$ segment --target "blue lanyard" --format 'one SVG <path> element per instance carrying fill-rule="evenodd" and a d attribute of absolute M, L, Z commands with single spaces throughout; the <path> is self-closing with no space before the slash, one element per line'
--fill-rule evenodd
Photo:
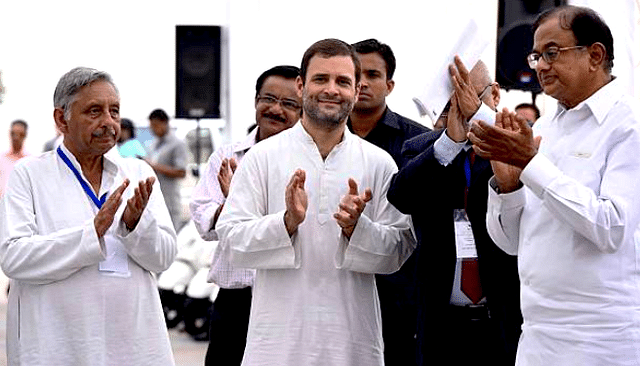
<path fill-rule="evenodd" d="M 464 169 L 466 181 L 466 186 L 467 188 L 470 187 L 471 179 L 471 171 L 470 154 L 468 153 L 467 152 L 466 157 L 464 163 Z"/>
<path fill-rule="evenodd" d="M 99 198 L 96 196 L 92 189 L 87 182 L 83 179 L 81 175 L 61 149 L 58 145 L 57 152 L 63 161 L 69 168 L 72 171 L 86 193 L 96 206 L 100 209 L 106 200 L 107 193 L 103 194 L 103 196 Z"/>

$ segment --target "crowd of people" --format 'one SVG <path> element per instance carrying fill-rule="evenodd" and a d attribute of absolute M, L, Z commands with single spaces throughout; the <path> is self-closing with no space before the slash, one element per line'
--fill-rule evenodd
<path fill-rule="evenodd" d="M 203 240 L 218 241 L 208 278 L 221 288 L 213 306 L 205 365 L 270 365 L 403 366 L 444 365 L 640 365 L 640 192 L 633 182 L 640 181 L 640 112 L 637 101 L 621 92 L 613 72 L 613 38 L 604 20 L 590 8 L 563 5 L 540 14 L 533 27 L 533 47 L 527 59 L 545 94 L 559 101 L 557 109 L 541 116 L 536 104 L 522 103 L 511 110 L 499 108 L 501 91 L 482 59 L 469 67 L 456 55 L 447 71 L 454 90 L 432 129 L 392 111 L 385 100 L 395 87 L 396 60 L 391 47 L 372 38 L 352 44 L 333 38 L 319 40 L 306 49 L 299 67 L 283 64 L 264 71 L 255 82 L 255 126 L 243 140 L 216 148 L 189 200 L 190 215 Z M 147 117 L 154 139 L 146 149 L 136 140 L 134 123 L 120 116 L 118 88 L 107 72 L 77 67 L 61 77 L 54 93 L 54 119 L 60 135 L 42 155 L 25 158 L 26 122 L 16 121 L 11 124 L 11 150 L 0 158 L 0 267 L 11 280 L 7 318 L 7 354 L 9 365 L 174 365 L 155 279 L 176 258 L 176 231 L 180 226 L 180 179 L 186 176 L 187 147 L 171 130 L 167 113 L 158 108 Z"/>

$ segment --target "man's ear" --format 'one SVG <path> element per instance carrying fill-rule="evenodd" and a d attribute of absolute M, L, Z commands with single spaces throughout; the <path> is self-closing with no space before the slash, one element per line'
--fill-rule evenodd
<path fill-rule="evenodd" d="M 495 106 L 497 107 L 499 105 L 500 99 L 500 87 L 498 83 L 497 82 L 493 82 L 491 86 L 491 98 L 493 99 L 494 105 Z"/>
<path fill-rule="evenodd" d="M 606 48 L 601 42 L 597 42 L 588 47 L 590 59 L 590 63 L 591 69 L 595 71 L 599 68 L 603 67 L 605 61 L 606 55 Z"/>
<path fill-rule="evenodd" d="M 301 98 L 303 97 L 303 90 L 304 86 L 303 81 L 301 76 L 297 76 L 296 79 L 296 86 L 298 97 Z"/>
<path fill-rule="evenodd" d="M 386 91 L 386 95 L 384 96 L 388 96 L 393 90 L 395 86 L 395 83 L 393 79 L 391 79 L 386 81 L 387 90 Z"/>
<path fill-rule="evenodd" d="M 56 126 L 58 130 L 64 134 L 68 133 L 68 124 L 65 118 L 64 114 L 64 110 L 61 108 L 55 108 L 54 111 L 53 115 Z"/>

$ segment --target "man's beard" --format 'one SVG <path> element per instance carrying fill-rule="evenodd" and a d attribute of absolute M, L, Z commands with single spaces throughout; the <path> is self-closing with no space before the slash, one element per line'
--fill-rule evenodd
<path fill-rule="evenodd" d="M 304 113 L 311 120 L 321 127 L 332 129 L 336 128 L 348 117 L 352 110 L 356 100 L 342 100 L 339 98 L 334 98 L 324 97 L 321 99 L 328 101 L 340 101 L 340 107 L 338 111 L 334 112 L 328 112 L 321 110 L 319 105 L 318 96 L 311 96 L 305 91 L 303 94 L 303 109 Z"/>

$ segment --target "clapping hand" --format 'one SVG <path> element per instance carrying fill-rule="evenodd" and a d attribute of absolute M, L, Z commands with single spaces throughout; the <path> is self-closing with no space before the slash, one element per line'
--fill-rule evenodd
<path fill-rule="evenodd" d="M 365 189 L 365 191 L 360 195 L 358 191 L 358 186 L 356 182 L 352 177 L 348 179 L 349 190 L 347 194 L 343 196 L 339 204 L 339 211 L 333 215 L 338 224 L 347 238 L 350 238 L 354 230 L 358 220 L 365 208 L 367 203 L 372 199 L 372 192 L 370 188 Z"/>

